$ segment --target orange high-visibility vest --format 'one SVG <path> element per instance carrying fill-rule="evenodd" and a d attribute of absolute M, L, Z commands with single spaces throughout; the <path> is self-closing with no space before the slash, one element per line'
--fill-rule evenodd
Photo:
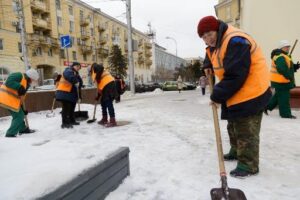
<path fill-rule="evenodd" d="M 111 82 L 115 80 L 114 79 L 109 72 L 105 71 L 104 71 L 101 76 L 100 82 L 99 82 L 97 86 L 98 90 L 103 90 L 104 87 Z"/>
<path fill-rule="evenodd" d="M 7 87 L 4 82 L 4 84 L 0 86 L 0 106 L 7 109 L 11 110 L 15 112 L 19 112 L 21 105 L 22 101 L 21 96 L 18 95 L 18 91 L 14 89 Z M 24 74 L 22 74 L 22 79 L 20 83 L 26 90 L 27 87 L 27 82 L 24 76 Z M 25 100 L 25 96 L 23 99 L 24 100 Z"/>
<path fill-rule="evenodd" d="M 237 36 L 242 37 L 246 39 L 250 42 L 251 48 L 250 50 L 251 54 L 251 59 L 250 70 L 247 78 L 245 82 L 238 92 L 235 93 L 232 97 L 228 99 L 226 103 L 228 107 L 237 104 L 253 99 L 263 94 L 268 89 L 270 80 L 269 79 L 267 65 L 261 49 L 253 39 L 249 35 L 234 27 L 228 24 L 228 29 L 224 34 L 222 39 L 220 48 L 215 49 L 211 55 L 210 51 L 207 47 L 207 54 L 212 64 L 215 74 L 221 82 L 223 78 L 225 70 L 224 71 L 223 61 L 226 54 L 227 47 L 229 42 L 231 38 Z"/>
<path fill-rule="evenodd" d="M 270 73 L 270 78 L 272 82 L 283 83 L 289 83 L 290 81 L 290 80 L 285 78 L 282 74 L 278 73 L 275 62 L 276 62 L 277 59 L 282 56 L 283 58 L 284 56 L 285 62 L 286 62 L 289 69 L 290 69 L 291 65 L 291 58 L 288 56 L 284 54 L 280 54 L 278 55 L 273 57 L 272 62 Z"/>
<path fill-rule="evenodd" d="M 58 90 L 66 92 L 71 92 L 72 88 L 72 84 L 65 79 L 63 75 L 62 75 L 58 84 L 57 89 Z"/>

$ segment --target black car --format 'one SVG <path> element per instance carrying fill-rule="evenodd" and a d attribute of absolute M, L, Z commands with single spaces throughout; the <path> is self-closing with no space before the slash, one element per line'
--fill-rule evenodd
<path fill-rule="evenodd" d="M 143 84 L 146 92 L 151 92 L 158 88 L 161 89 L 161 88 L 160 84 L 155 82 L 156 83 L 152 82 L 148 82 L 148 83 Z"/>
<path fill-rule="evenodd" d="M 192 90 L 196 89 L 196 85 L 192 83 L 186 82 L 184 82 L 184 86 L 183 89 L 186 90 Z"/>

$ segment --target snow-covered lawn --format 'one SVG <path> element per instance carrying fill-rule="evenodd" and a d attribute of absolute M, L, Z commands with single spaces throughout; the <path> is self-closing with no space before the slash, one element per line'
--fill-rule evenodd
<path fill-rule="evenodd" d="M 117 121 L 131 121 L 129 125 L 112 128 L 104 128 L 96 123 L 88 124 L 82 121 L 81 125 L 69 130 L 60 128 L 61 120 L 59 113 L 60 109 L 55 110 L 56 115 L 52 118 L 46 118 L 46 112 L 29 113 L 29 121 L 31 128 L 38 129 L 37 133 L 20 136 L 16 138 L 4 138 L 5 132 L 10 123 L 10 117 L 0 118 L 0 200 L 34 199 L 56 188 L 78 174 L 83 170 L 96 164 L 119 147 L 126 146 L 130 147 L 130 169 L 131 175 L 113 192 L 106 198 L 110 200 L 210 200 L 210 189 L 220 186 L 214 131 L 211 108 L 208 104 L 209 100 L 208 95 L 202 96 L 199 89 L 193 91 L 175 92 L 162 92 L 156 91 L 152 93 L 138 94 L 134 96 L 126 95 L 119 104 L 115 104 Z M 260 158 L 260 175 L 244 179 L 238 179 L 228 176 L 228 183 L 229 187 L 242 189 L 249 200 L 292 200 L 299 199 L 300 185 L 299 171 L 300 167 L 300 111 L 292 111 L 298 118 L 294 120 L 279 118 L 277 109 L 268 116 L 264 116 L 261 133 Z M 224 152 L 228 152 L 229 144 L 225 121 L 220 121 L 223 142 Z M 236 162 L 225 162 L 227 172 L 235 168 Z M 93 105 L 82 105 L 82 110 L 87 110 L 92 117 Z M 96 110 L 98 121 L 101 114 L 100 107 Z"/>

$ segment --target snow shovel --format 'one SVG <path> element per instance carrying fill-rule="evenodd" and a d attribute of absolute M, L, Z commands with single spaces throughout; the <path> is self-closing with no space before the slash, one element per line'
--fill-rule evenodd
<path fill-rule="evenodd" d="M 227 184 L 227 180 L 224 162 L 223 156 L 223 152 L 221 136 L 219 122 L 218 117 L 217 108 L 215 104 L 212 104 L 212 107 L 214 122 L 215 131 L 216 139 L 218 156 L 219 166 L 221 181 L 221 188 L 214 188 L 210 190 L 211 198 L 213 200 L 247 200 L 244 193 L 239 189 L 229 188 Z M 212 93 L 213 89 L 212 78 L 213 77 L 209 76 L 209 83 L 210 93 Z"/>
<path fill-rule="evenodd" d="M 96 116 L 96 112 L 97 102 L 99 101 L 95 101 L 94 105 L 94 109 L 93 118 L 88 120 L 87 123 L 92 123 L 96 121 L 95 114 Z"/>
<path fill-rule="evenodd" d="M 51 109 L 51 112 L 46 114 L 47 119 L 48 118 L 51 118 L 55 116 L 55 113 L 53 112 L 55 103 L 56 102 L 56 98 L 54 96 Z"/>
<path fill-rule="evenodd" d="M 77 86 L 78 103 L 77 101 L 78 107 L 78 111 L 74 112 L 74 116 L 76 120 L 77 119 L 79 121 L 83 121 L 88 119 L 89 118 L 88 113 L 88 111 L 81 111 L 80 108 L 80 101 L 81 101 L 79 97 L 80 97 L 79 94 L 79 89 Z"/>

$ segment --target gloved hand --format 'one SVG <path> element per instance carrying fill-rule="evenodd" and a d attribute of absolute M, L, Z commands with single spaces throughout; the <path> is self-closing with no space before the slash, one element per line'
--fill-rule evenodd
<path fill-rule="evenodd" d="M 300 67 L 300 65 L 299 61 L 295 64 L 294 65 L 294 69 L 295 73 Z"/>
<path fill-rule="evenodd" d="M 23 86 L 20 86 L 19 90 L 18 88 L 18 94 L 19 96 L 23 96 L 26 92 L 26 90 Z"/>
<path fill-rule="evenodd" d="M 98 93 L 95 99 L 96 101 L 100 101 L 99 100 L 102 95 L 102 90 L 98 90 Z"/>
<path fill-rule="evenodd" d="M 23 110 L 25 116 L 28 115 L 28 111 L 27 110 Z"/>

